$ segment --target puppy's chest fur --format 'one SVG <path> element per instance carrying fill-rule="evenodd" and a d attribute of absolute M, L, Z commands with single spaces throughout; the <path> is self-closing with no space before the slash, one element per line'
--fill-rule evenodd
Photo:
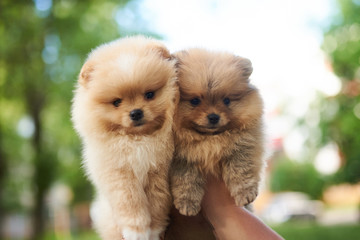
<path fill-rule="evenodd" d="M 119 166 L 123 165 L 127 165 L 131 166 L 134 175 L 138 178 L 140 182 L 144 183 L 146 180 L 146 176 L 150 169 L 155 169 L 159 163 L 165 158 L 164 153 L 163 144 L 155 144 L 153 143 L 158 142 L 153 139 L 148 139 L 140 141 L 125 141 L 127 142 L 122 141 L 120 142 L 119 163 L 118 161 Z"/>
<path fill-rule="evenodd" d="M 176 148 L 175 153 L 177 157 L 185 159 L 189 162 L 196 163 L 200 169 L 206 173 L 211 173 L 217 175 L 220 173 L 220 161 L 229 156 L 233 153 L 234 149 L 238 147 L 236 143 L 241 139 L 240 134 L 223 133 L 223 134 L 211 136 L 201 136 L 195 139 L 193 133 L 189 132 L 185 130 L 181 134 L 177 134 L 175 138 L 175 144 Z"/>
<path fill-rule="evenodd" d="M 92 147 L 89 147 L 85 150 L 85 154 L 89 156 L 85 159 L 89 162 L 85 165 L 90 176 L 100 174 L 106 174 L 107 169 L 120 169 L 124 168 L 132 170 L 134 175 L 142 185 L 145 185 L 147 181 L 148 172 L 152 170 L 161 171 L 167 171 L 167 169 L 159 169 L 168 167 L 172 156 L 174 146 L 171 141 L 172 137 L 171 133 L 162 132 L 162 133 L 151 136 L 132 137 L 130 136 L 121 136 L 103 141 L 102 142 L 96 141 L 87 144 Z M 101 144 L 104 147 L 100 147 Z"/>

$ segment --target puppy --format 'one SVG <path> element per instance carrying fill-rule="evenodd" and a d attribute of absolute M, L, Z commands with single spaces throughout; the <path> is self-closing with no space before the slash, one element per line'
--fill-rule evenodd
<path fill-rule="evenodd" d="M 159 41 L 138 36 L 117 40 L 100 46 L 91 52 L 81 70 L 73 101 L 72 118 L 75 128 L 82 139 L 83 145 L 84 166 L 89 177 L 97 189 L 97 199 L 93 207 L 93 217 L 95 228 L 103 239 L 110 240 L 122 239 L 131 240 L 152 240 L 159 239 L 159 235 L 166 228 L 168 215 L 172 201 L 169 186 L 168 172 L 174 149 L 172 127 L 174 111 L 178 97 L 175 63 L 168 51 Z"/>
<path fill-rule="evenodd" d="M 178 80 L 180 92 L 180 102 L 174 117 L 175 147 L 174 159 L 171 168 L 171 189 L 174 200 L 174 204 L 181 214 L 190 216 L 199 213 L 207 175 L 211 174 L 223 179 L 230 193 L 238 206 L 243 206 L 252 202 L 258 194 L 258 185 L 263 166 L 263 125 L 262 121 L 263 109 L 263 102 L 257 89 L 249 83 L 249 77 L 252 72 L 252 65 L 249 60 L 225 52 L 212 52 L 202 49 L 188 49 L 190 50 L 174 53 L 178 61 Z"/>

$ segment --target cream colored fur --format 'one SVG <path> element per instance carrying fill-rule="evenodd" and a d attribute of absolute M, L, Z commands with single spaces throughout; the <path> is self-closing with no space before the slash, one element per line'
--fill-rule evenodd
<path fill-rule="evenodd" d="M 93 51 L 89 56 L 81 71 L 73 102 L 72 117 L 75 128 L 83 140 L 83 162 L 87 175 L 95 186 L 97 191 L 97 198 L 93 206 L 94 226 L 104 240 L 119 240 L 123 237 L 127 240 L 157 240 L 166 227 L 171 200 L 168 181 L 168 172 L 174 149 L 172 130 L 173 115 L 177 99 L 176 75 L 174 66 L 175 62 L 171 58 L 166 48 L 158 41 L 142 37 L 130 37 L 102 45 Z M 142 109 L 144 114 L 141 124 L 136 125 L 129 115 L 133 109 Z M 145 94 L 152 90 L 156 96 L 152 99 L 147 99 Z M 122 99 L 119 106 L 114 105 L 115 99 Z"/>

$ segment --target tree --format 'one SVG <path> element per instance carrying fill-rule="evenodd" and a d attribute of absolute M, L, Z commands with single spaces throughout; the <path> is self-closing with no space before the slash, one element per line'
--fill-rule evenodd
<path fill-rule="evenodd" d="M 33 239 L 38 239 L 44 230 L 45 212 L 45 195 L 55 181 L 62 181 L 67 183 L 77 192 L 75 200 L 89 200 L 91 193 L 89 184 L 85 179 L 80 167 L 80 143 L 72 128 L 70 117 L 70 109 L 72 94 L 77 75 L 89 51 L 100 44 L 120 37 L 121 28 L 114 18 L 126 4 L 129 0 L 113 1 L 90 0 L 84 1 L 52 0 L 44 1 L 36 0 L 32 1 L 18 0 L 20 1 L 2 0 L 0 4 L 0 84 L 1 90 L 0 101 L 0 197 L 5 196 L 0 203 L 0 221 L 4 209 L 11 211 L 23 207 L 23 211 L 27 211 L 29 206 L 32 213 L 34 226 Z M 25 205 L 16 199 L 25 194 L 32 196 L 32 201 L 28 201 Z"/>
<path fill-rule="evenodd" d="M 307 194 L 314 199 L 320 199 L 322 195 L 325 183 L 324 180 L 316 170 L 311 162 L 296 162 L 288 159 L 284 157 L 278 159 L 274 164 L 274 168 L 270 182 L 270 188 L 273 192 L 292 191 L 303 192 Z"/>
<path fill-rule="evenodd" d="M 360 2 L 353 0 L 338 0 L 338 4 L 340 8 L 340 12 L 324 35 L 323 49 L 328 55 L 334 72 L 341 78 L 342 84 L 342 91 L 336 96 L 330 99 L 326 98 L 320 99 L 321 119 L 320 125 L 322 132 L 322 143 L 333 141 L 337 143 L 340 149 L 343 159 L 342 167 L 335 176 L 335 182 L 344 182 L 355 183 L 360 181 L 360 134 L 359 136 L 360 129 L 360 67 Z M 330 102 L 335 102 L 336 110 L 334 114 L 328 114 L 327 106 Z"/>

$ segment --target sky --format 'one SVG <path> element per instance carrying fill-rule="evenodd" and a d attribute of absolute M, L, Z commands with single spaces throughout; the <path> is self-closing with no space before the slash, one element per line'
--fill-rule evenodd
<path fill-rule="evenodd" d="M 303 144 L 309 133 L 295 126 L 296 121 L 307 114 L 309 106 L 315 99 L 319 92 L 327 96 L 334 95 L 340 91 L 340 81 L 332 72 L 325 55 L 321 50 L 321 46 L 324 29 L 329 26 L 331 17 L 335 15 L 337 10 L 334 0 L 304 0 L 300 1 L 280 0 L 158 0 L 140 0 L 136 2 L 137 10 L 146 24 L 146 28 L 159 34 L 172 52 L 192 47 L 202 47 L 212 50 L 227 51 L 248 58 L 252 61 L 254 69 L 251 80 L 259 89 L 264 99 L 267 130 L 270 139 L 283 138 L 285 151 L 291 159 L 300 159 L 304 154 Z M 127 23 L 124 18 L 119 19 L 122 24 L 131 24 L 131 20 L 136 23 L 135 15 L 131 15 L 129 11 L 124 10 L 121 15 L 126 17 Z M 308 119 L 310 124 L 317 126 L 319 119 L 318 115 L 314 113 Z M 319 169 L 323 168 L 324 172 L 331 172 L 326 168 L 326 162 L 316 164 Z M 326 150 L 328 155 L 331 149 L 327 146 Z"/>

